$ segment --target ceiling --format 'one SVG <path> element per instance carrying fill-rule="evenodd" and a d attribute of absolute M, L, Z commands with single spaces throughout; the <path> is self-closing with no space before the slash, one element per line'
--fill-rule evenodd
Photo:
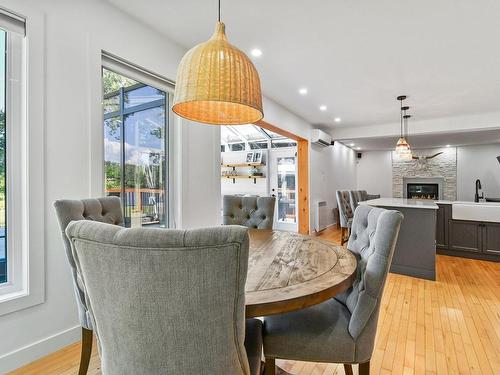
<path fill-rule="evenodd" d="M 439 133 L 411 135 L 408 139 L 412 149 L 420 149 L 444 147 L 448 145 L 453 146 L 475 145 L 500 143 L 500 129 L 493 130 L 489 130 L 447 133 Z M 394 137 L 377 137 L 375 138 L 357 138 L 352 140 L 348 139 L 340 140 L 340 142 L 356 150 L 364 151 L 383 150 L 394 150 L 397 139 Z M 500 155 L 500 147 L 499 152 Z"/>
<path fill-rule="evenodd" d="M 356 0 L 308 0 L 253 0 L 222 0 L 222 20 L 226 23 L 229 40 L 247 53 L 257 46 L 264 54 L 254 60 L 260 75 L 264 93 L 311 123 L 328 127 L 377 125 L 399 121 L 397 95 L 406 93 L 414 120 L 498 111 L 500 102 L 500 48 L 497 48 L 500 34 L 500 1 L 496 0 Z M 217 0 L 106 0 L 187 48 L 204 41 L 212 34 L 217 12 Z M 297 92 L 303 86 L 309 90 L 304 97 Z M 333 117 L 342 117 L 342 122 L 334 124 Z M 319 110 L 321 104 L 329 108 L 323 112 Z"/>

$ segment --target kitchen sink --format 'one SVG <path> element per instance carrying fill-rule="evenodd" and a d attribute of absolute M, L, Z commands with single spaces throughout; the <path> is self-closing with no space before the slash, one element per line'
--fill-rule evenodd
<path fill-rule="evenodd" d="M 485 198 L 486 202 L 500 202 L 500 198 L 492 198 L 489 197 Z"/>
<path fill-rule="evenodd" d="M 452 218 L 456 220 L 484 221 L 489 222 L 500 222 L 500 203 L 487 202 L 483 203 L 465 202 L 458 202 L 452 204 Z"/>

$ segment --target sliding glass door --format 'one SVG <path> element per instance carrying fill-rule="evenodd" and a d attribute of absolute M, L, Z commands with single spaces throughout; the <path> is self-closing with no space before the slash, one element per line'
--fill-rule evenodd
<path fill-rule="evenodd" d="M 105 174 L 105 190 L 107 195 L 115 195 L 121 197 L 124 210 L 125 223 L 127 227 L 155 226 L 168 227 L 168 164 L 167 160 L 168 144 L 168 93 L 129 78 L 107 69 L 103 69 L 103 77 L 104 99 L 103 103 L 104 119 L 104 152 Z"/>

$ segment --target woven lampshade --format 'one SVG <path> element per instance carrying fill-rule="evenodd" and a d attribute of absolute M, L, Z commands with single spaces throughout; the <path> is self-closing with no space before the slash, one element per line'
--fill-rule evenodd
<path fill-rule="evenodd" d="M 259 76 L 257 71 L 250 59 L 241 51 L 229 43 L 225 34 L 225 25 L 221 22 L 217 22 L 214 34 L 209 40 L 194 47 L 187 52 L 182 59 L 178 68 L 173 108 L 174 112 L 180 116 L 193 121 L 210 124 L 227 125 L 250 124 L 263 118 L 262 99 Z"/>

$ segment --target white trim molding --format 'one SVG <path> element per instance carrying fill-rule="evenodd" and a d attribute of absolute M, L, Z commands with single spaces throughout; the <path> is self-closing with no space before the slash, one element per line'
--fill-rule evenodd
<path fill-rule="evenodd" d="M 14 282 L 18 284 L 13 286 L 12 291 L 0 293 L 0 316 L 45 302 L 45 253 L 44 232 L 45 214 L 44 169 L 45 81 L 45 22 L 43 14 L 23 7 L 14 2 L 6 2 L 15 8 L 15 13 L 21 15 L 26 21 L 26 36 L 22 47 L 24 51 L 23 65 L 23 81 L 21 85 L 23 101 L 20 120 L 15 123 L 20 126 L 16 135 L 21 146 L 16 167 L 20 168 L 15 171 L 14 177 L 18 183 L 14 188 L 19 190 L 19 199 L 15 204 L 16 221 L 14 227 L 8 229 L 14 231 L 19 240 L 16 244 L 16 254 L 19 258 L 19 266 L 22 271 L 21 275 L 14 275 Z"/>

